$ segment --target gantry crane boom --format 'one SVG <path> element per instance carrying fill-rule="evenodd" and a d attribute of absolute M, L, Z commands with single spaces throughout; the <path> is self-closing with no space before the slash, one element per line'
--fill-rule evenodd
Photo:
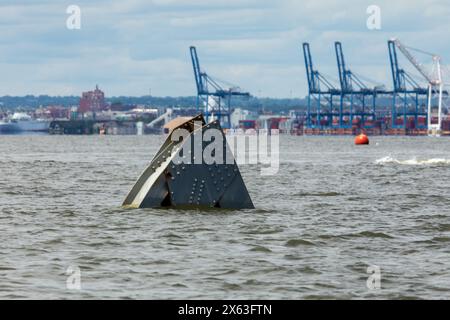
<path fill-rule="evenodd" d="M 198 57 L 197 52 L 195 47 L 191 46 L 190 49 L 191 56 L 192 62 L 195 78 L 197 90 L 199 94 L 202 93 L 207 93 L 207 90 L 204 84 L 204 76 L 201 71 Z"/>
<path fill-rule="evenodd" d="M 405 46 L 397 39 L 395 38 L 391 40 L 403 54 L 411 63 L 416 69 L 427 81 L 430 85 L 435 86 L 439 86 L 442 82 L 440 71 L 440 56 L 434 54 L 430 54 L 433 58 L 434 63 L 437 65 L 437 69 L 438 75 L 437 79 L 431 75 L 425 70 L 423 66 L 409 51 L 406 46 Z"/>
<path fill-rule="evenodd" d="M 341 90 L 344 92 L 349 92 L 353 91 L 352 82 L 352 75 L 351 71 L 346 68 L 346 66 L 341 42 L 335 42 L 335 49 L 337 61 Z"/>

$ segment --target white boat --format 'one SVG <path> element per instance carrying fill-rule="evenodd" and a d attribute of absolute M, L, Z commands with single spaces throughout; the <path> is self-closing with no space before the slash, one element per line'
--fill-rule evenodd
<path fill-rule="evenodd" d="M 9 133 L 32 132 L 43 132 L 48 131 L 50 125 L 50 121 L 45 119 L 34 119 L 29 115 L 25 113 L 15 113 L 10 117 L 1 121 L 0 122 L 0 133 Z"/>

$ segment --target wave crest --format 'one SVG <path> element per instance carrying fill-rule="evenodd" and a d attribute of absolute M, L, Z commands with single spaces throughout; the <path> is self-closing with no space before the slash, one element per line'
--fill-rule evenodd
<path fill-rule="evenodd" d="M 399 160 L 395 158 L 388 156 L 383 158 L 382 158 L 375 161 L 376 164 L 389 164 L 410 165 L 450 165 L 450 159 L 439 158 L 435 158 L 419 160 L 415 158 L 407 160 Z"/>

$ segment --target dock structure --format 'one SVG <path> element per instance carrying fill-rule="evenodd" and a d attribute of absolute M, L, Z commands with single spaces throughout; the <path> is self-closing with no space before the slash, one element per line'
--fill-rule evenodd
<path fill-rule="evenodd" d="M 62 135 L 66 134 L 71 135 L 80 135 L 101 134 L 101 133 L 113 135 L 133 135 L 138 134 L 138 122 L 132 121 L 101 120 L 87 119 L 79 120 L 55 120 L 50 123 L 48 133 L 54 135 Z"/>
<path fill-rule="evenodd" d="M 370 85 L 349 69 L 344 57 L 342 43 L 338 41 L 334 43 L 339 81 L 339 88 L 314 68 L 309 43 L 303 43 L 303 51 L 308 87 L 308 103 L 305 118 L 305 134 L 357 134 L 362 131 L 372 134 L 390 134 L 427 135 L 431 126 L 437 133 L 448 128 L 448 123 L 442 120 L 443 112 L 442 97 L 448 97 L 448 92 L 442 88 L 442 81 L 440 73 L 433 78 L 414 57 L 397 39 L 388 41 L 389 56 L 393 82 L 393 90 L 386 90 L 385 86 L 381 84 Z M 401 67 L 398 60 L 397 47 L 419 72 L 430 85 L 423 86 Z M 433 69 L 440 70 L 439 63 L 440 57 L 433 54 L 433 63 L 438 65 Z M 438 103 L 438 115 L 432 118 L 432 110 L 436 109 L 433 103 Z M 436 123 L 431 122 L 433 118 L 437 118 Z"/>

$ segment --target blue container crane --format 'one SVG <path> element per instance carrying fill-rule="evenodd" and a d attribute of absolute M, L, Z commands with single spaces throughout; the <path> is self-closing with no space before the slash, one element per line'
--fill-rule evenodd
<path fill-rule="evenodd" d="M 199 60 L 195 46 L 191 46 L 190 51 L 197 90 L 197 108 L 200 112 L 202 104 L 204 108 L 203 114 L 207 123 L 215 119 L 219 120 L 223 128 L 230 128 L 231 124 L 230 120 L 231 110 L 231 100 L 232 96 L 250 97 L 250 93 L 246 92 L 242 92 L 240 88 L 236 86 L 231 86 L 230 88 L 224 89 L 219 80 L 214 79 L 205 72 L 201 70 Z"/>
<path fill-rule="evenodd" d="M 340 97 L 340 90 L 335 88 L 320 72 L 314 69 L 309 43 L 304 42 L 303 45 L 303 52 L 308 84 L 308 102 L 306 120 L 306 124 L 307 128 L 328 128 L 333 126 L 333 118 L 335 115 L 335 108 L 334 103 L 335 97 Z M 324 100 L 324 105 L 322 105 L 322 100 Z"/>
<path fill-rule="evenodd" d="M 340 101 L 339 124 L 339 128 L 352 128 L 354 118 L 358 118 L 361 120 L 360 124 L 361 128 L 365 128 L 374 127 L 376 120 L 380 120 L 377 117 L 377 98 L 381 95 L 387 95 L 393 92 L 386 91 L 383 86 L 378 86 L 370 87 L 367 85 L 347 67 L 345 60 L 341 42 L 335 42 L 335 49 L 341 90 Z M 369 117 L 373 120 L 369 126 L 366 121 Z"/>
<path fill-rule="evenodd" d="M 425 78 L 429 81 L 429 76 L 423 71 L 421 67 L 414 65 L 415 60 L 402 46 L 396 38 L 388 41 L 389 54 L 394 87 L 392 111 L 392 126 L 395 128 L 406 128 L 407 126 L 408 118 L 414 117 L 415 128 L 426 129 L 430 120 L 427 109 L 427 104 L 431 94 L 437 94 L 433 86 L 430 92 L 430 86 L 426 87 L 419 84 L 412 76 L 399 66 L 397 51 L 397 47 L 400 47 L 404 51 L 403 53 Z M 403 117 L 403 124 L 397 124 L 396 121 L 398 119 L 399 115 Z M 419 116 L 423 117 L 426 120 L 420 124 L 418 120 Z M 448 94 L 445 90 L 443 94 Z"/>

